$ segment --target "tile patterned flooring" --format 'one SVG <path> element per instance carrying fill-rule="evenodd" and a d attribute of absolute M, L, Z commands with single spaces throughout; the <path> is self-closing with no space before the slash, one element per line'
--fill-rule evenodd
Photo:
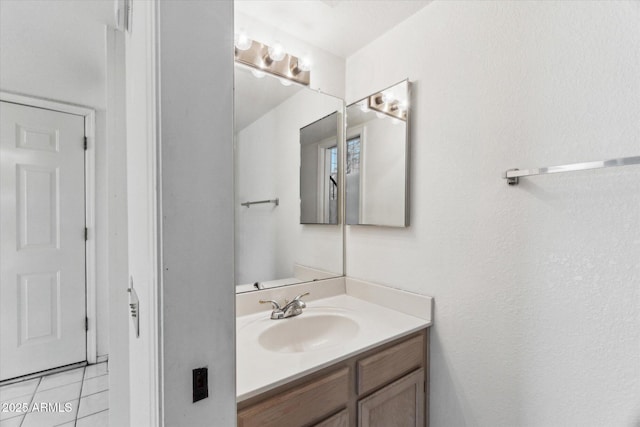
<path fill-rule="evenodd" d="M 49 375 L 0 387 L 0 427 L 107 427 L 108 423 L 108 367 L 106 362 Z M 19 410 L 26 407 L 27 411 Z"/>

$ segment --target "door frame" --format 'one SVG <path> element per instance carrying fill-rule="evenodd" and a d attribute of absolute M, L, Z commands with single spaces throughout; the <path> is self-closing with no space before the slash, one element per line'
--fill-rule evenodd
<path fill-rule="evenodd" d="M 96 185 L 95 172 L 95 110 L 87 107 L 3 91 L 0 91 L 0 101 L 4 101 L 17 104 L 72 114 L 84 117 L 84 130 L 87 141 L 87 148 L 85 152 L 85 222 L 88 232 L 85 244 L 85 276 L 86 298 L 86 315 L 88 322 L 86 333 L 86 359 L 88 364 L 95 364 L 97 360 L 97 333 L 96 272 L 96 241 L 95 218 Z"/>

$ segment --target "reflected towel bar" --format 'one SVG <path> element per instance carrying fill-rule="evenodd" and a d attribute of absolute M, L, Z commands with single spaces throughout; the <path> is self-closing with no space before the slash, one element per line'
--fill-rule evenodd
<path fill-rule="evenodd" d="M 279 205 L 279 198 L 275 198 L 277 199 L 270 200 L 266 200 L 247 202 L 241 203 L 241 207 L 242 206 L 250 207 L 252 205 L 257 204 L 274 203 L 276 207 L 277 206 Z"/>
<path fill-rule="evenodd" d="M 634 165 L 640 165 L 640 156 L 632 156 L 601 161 L 597 161 L 578 163 L 563 165 L 522 170 L 516 169 L 507 170 L 503 175 L 509 185 L 517 185 L 519 182 L 519 178 L 529 176 L 550 174 L 564 172 L 569 172 L 612 167 Z"/>

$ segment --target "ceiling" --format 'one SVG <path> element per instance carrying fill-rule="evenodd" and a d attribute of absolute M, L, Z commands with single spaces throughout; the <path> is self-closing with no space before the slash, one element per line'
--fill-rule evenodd
<path fill-rule="evenodd" d="M 431 2 L 430 0 L 299 0 L 235 0 L 235 10 L 274 27 L 281 29 L 303 41 L 332 53 L 345 59 L 399 23 L 411 16 Z"/>

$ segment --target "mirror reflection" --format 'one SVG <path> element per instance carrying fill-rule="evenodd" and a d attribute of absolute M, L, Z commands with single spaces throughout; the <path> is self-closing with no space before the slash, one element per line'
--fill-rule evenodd
<path fill-rule="evenodd" d="M 409 105 L 409 82 L 406 80 L 391 87 L 371 95 L 347 107 L 346 158 L 345 176 L 346 186 L 346 223 L 352 225 L 372 225 L 398 227 L 405 227 L 409 225 L 408 208 L 408 180 L 409 148 L 408 133 Z"/>
<path fill-rule="evenodd" d="M 339 276 L 343 274 L 343 252 L 342 225 L 322 226 L 301 224 L 301 169 L 302 149 L 301 138 L 306 139 L 316 133 L 313 124 L 321 126 L 333 121 L 334 137 L 338 127 L 342 127 L 344 104 L 342 100 L 295 84 L 285 86 L 279 78 L 253 72 L 240 65 L 236 65 L 235 72 L 235 244 L 235 266 L 236 292 L 242 292 Z M 337 224 L 337 201 L 330 192 L 322 218 L 325 224 Z M 340 146 L 337 138 L 327 150 Z M 328 139 L 329 135 L 318 132 Z"/>
<path fill-rule="evenodd" d="M 300 189 L 301 209 L 300 224 L 338 224 L 339 186 L 338 182 L 339 158 L 338 135 L 340 120 L 339 113 L 335 112 L 305 127 L 300 130 Z"/>

